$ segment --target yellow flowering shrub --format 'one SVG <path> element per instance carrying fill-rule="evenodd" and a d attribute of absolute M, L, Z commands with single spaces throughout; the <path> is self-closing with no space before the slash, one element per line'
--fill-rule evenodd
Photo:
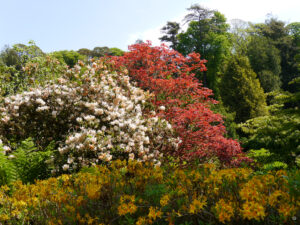
<path fill-rule="evenodd" d="M 1 186 L 0 191 L 0 224 L 120 224 L 186 224 L 296 224 L 300 216 L 300 201 L 299 196 L 291 192 L 288 179 L 299 176 L 299 171 L 293 175 L 284 171 L 272 172 L 265 174 L 257 174 L 250 169 L 244 168 L 218 169 L 210 164 L 206 164 L 195 169 L 170 167 L 157 167 L 150 163 L 143 163 L 135 161 L 124 162 L 119 160 L 107 165 L 92 167 L 76 174 L 68 175 L 37 181 L 33 184 L 24 184 L 17 182 L 10 186 Z"/>
<path fill-rule="evenodd" d="M 247 219 L 251 220 L 252 219 L 259 220 L 264 219 L 265 215 L 265 209 L 263 205 L 258 202 L 254 201 L 247 201 L 243 204 L 242 208 L 243 207 L 241 211 L 242 212 L 242 216 Z"/>
<path fill-rule="evenodd" d="M 134 203 L 135 202 L 135 198 L 134 196 L 124 195 L 126 196 L 122 196 L 120 200 L 120 204 L 118 208 L 118 214 L 122 216 L 122 215 L 126 215 L 127 213 L 132 214 L 136 213 L 137 207 Z"/>
<path fill-rule="evenodd" d="M 229 222 L 234 215 L 234 210 L 233 203 L 229 202 L 227 202 L 223 199 L 220 199 L 216 204 L 215 208 L 216 210 L 217 216 L 220 222 L 225 223 L 225 222 Z"/>
<path fill-rule="evenodd" d="M 196 214 L 200 212 L 204 207 L 207 203 L 207 201 L 206 197 L 201 197 L 199 198 L 194 198 L 191 204 L 190 205 L 189 209 L 189 213 L 194 214 Z"/>

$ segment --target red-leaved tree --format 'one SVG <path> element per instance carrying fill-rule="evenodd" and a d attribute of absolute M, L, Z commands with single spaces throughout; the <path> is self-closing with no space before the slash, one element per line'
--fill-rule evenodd
<path fill-rule="evenodd" d="M 217 104 L 217 102 L 210 97 L 213 95 L 212 90 L 204 87 L 195 77 L 195 73 L 206 70 L 205 64 L 206 60 L 200 59 L 200 54 L 196 53 L 192 53 L 185 57 L 176 51 L 168 48 L 164 45 L 157 47 L 152 47 L 150 42 L 138 44 L 129 46 L 129 51 L 120 57 L 113 57 L 110 59 L 118 70 L 123 70 L 126 68 L 131 79 L 140 87 L 154 93 L 153 102 L 158 113 L 172 123 L 175 130 L 182 141 L 179 148 L 176 152 L 170 152 L 170 154 L 177 156 L 184 160 L 191 160 L 198 159 L 205 161 L 215 156 L 225 165 L 237 166 L 244 161 L 248 162 L 249 158 L 245 157 L 238 142 L 224 137 L 226 131 L 221 116 L 213 112 L 210 108 L 210 104 Z"/>

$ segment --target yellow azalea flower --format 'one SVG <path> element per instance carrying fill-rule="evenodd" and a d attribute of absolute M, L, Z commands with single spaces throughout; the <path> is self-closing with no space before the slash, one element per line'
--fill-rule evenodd
<path fill-rule="evenodd" d="M 118 207 L 118 214 L 120 215 L 124 215 L 128 213 L 130 214 L 134 214 L 136 212 L 137 208 L 137 206 L 132 203 L 127 203 L 129 204 L 124 203 L 122 204 Z"/>
<path fill-rule="evenodd" d="M 229 224 L 233 222 L 242 224 L 249 223 L 271 221 L 273 216 L 279 215 L 285 217 L 285 221 L 291 221 L 295 218 L 300 206 L 300 200 L 290 195 L 285 184 L 285 178 L 281 177 L 286 171 L 273 172 L 261 175 L 251 174 L 251 170 L 242 168 L 226 169 L 215 169 L 207 172 L 202 168 L 189 173 L 184 169 L 180 168 L 165 172 L 163 168 L 156 168 L 152 165 L 133 162 L 118 162 L 113 166 L 98 165 L 92 173 L 81 172 L 73 175 L 63 175 L 59 177 L 36 181 L 35 184 L 27 185 L 17 182 L 11 185 L 11 190 L 6 186 L 0 187 L 0 202 L 2 211 L 0 213 L 0 224 L 18 223 L 22 220 L 26 224 L 30 223 L 30 219 L 37 218 L 39 223 L 50 224 L 59 224 L 59 219 L 64 224 L 68 218 L 68 224 L 97 224 L 112 220 L 105 212 L 104 207 L 111 207 L 114 214 L 119 214 L 116 218 L 116 224 L 125 220 L 124 215 L 135 214 L 131 217 L 135 219 L 137 225 L 157 223 L 159 219 L 167 220 L 166 224 L 174 224 L 177 218 L 193 214 L 203 214 L 205 210 L 216 218 L 218 223 Z M 164 185 L 165 193 L 159 200 L 159 207 L 154 206 L 150 207 L 153 201 L 146 193 L 148 184 Z M 84 214 L 90 209 L 91 204 L 95 204 L 95 210 L 92 217 Z M 134 190 L 136 195 L 124 195 L 123 190 Z M 176 199 L 182 200 L 180 204 L 174 208 L 170 207 Z M 106 204 L 107 197 L 111 199 L 110 206 Z M 129 170 L 133 175 L 125 176 Z M 125 167 L 125 174 L 119 171 Z M 44 218 L 43 214 L 49 216 Z M 121 196 L 117 200 L 116 196 Z"/>
<path fill-rule="evenodd" d="M 189 213 L 194 214 L 195 214 L 201 211 L 207 203 L 206 201 L 208 200 L 204 197 L 201 198 L 195 199 L 194 199 L 190 205 L 189 209 Z"/>
<path fill-rule="evenodd" d="M 283 176 L 287 176 L 287 175 L 286 171 L 282 170 L 278 170 L 276 173 L 277 178 L 278 177 Z"/>
<path fill-rule="evenodd" d="M 10 217 L 6 214 L 0 214 L 0 221 L 6 221 L 10 219 Z"/>
<path fill-rule="evenodd" d="M 76 206 L 80 206 L 83 202 L 84 200 L 83 196 L 78 196 L 76 200 Z"/>
<path fill-rule="evenodd" d="M 278 201 L 279 197 L 280 197 L 285 194 L 280 190 L 277 190 L 273 192 L 269 197 L 268 201 L 269 205 L 274 207 L 278 202 L 279 204 L 279 199 Z"/>
<path fill-rule="evenodd" d="M 93 200 L 98 199 L 100 195 L 100 193 L 101 185 L 98 185 L 97 183 L 95 184 L 91 184 L 87 185 L 86 190 L 88 198 L 89 198 Z"/>
<path fill-rule="evenodd" d="M 162 207 L 167 205 L 170 199 L 168 194 L 164 195 L 160 200 L 160 204 Z"/>
<path fill-rule="evenodd" d="M 120 201 L 121 203 L 129 201 L 130 202 L 135 202 L 135 196 L 133 195 L 123 195 L 125 196 L 121 196 Z"/>
<path fill-rule="evenodd" d="M 216 165 L 212 163 L 205 163 L 203 166 L 204 168 L 210 170 L 214 170 L 216 167 Z"/>
<path fill-rule="evenodd" d="M 148 216 L 149 218 L 154 220 L 155 221 L 157 217 L 161 218 L 162 214 L 162 212 L 156 208 L 150 207 L 149 210 Z"/>
<path fill-rule="evenodd" d="M 5 185 L 1 186 L 1 188 L 2 190 L 0 191 L 4 191 L 5 191 L 5 192 L 10 190 L 10 188 L 6 185 Z"/>
<path fill-rule="evenodd" d="M 296 208 L 292 205 L 290 205 L 286 203 L 282 204 L 281 204 L 278 209 L 278 212 L 284 216 L 284 217 L 293 216 L 296 210 Z"/>
<path fill-rule="evenodd" d="M 220 199 L 216 204 L 215 208 L 218 216 L 219 221 L 223 223 L 227 222 L 226 221 L 230 222 L 231 219 L 234 215 L 234 211 L 233 204 L 231 203 L 226 202 L 224 199 Z"/>
<path fill-rule="evenodd" d="M 66 210 L 70 212 L 70 213 L 74 213 L 76 211 L 75 207 L 68 205 L 66 205 Z"/>
<path fill-rule="evenodd" d="M 63 174 L 60 178 L 61 180 L 65 182 L 69 180 L 70 179 L 69 175 Z"/>
<path fill-rule="evenodd" d="M 249 181 L 245 184 L 244 184 L 242 188 L 239 192 L 241 199 L 247 201 L 256 201 L 264 204 L 263 205 L 267 204 L 266 203 L 266 198 L 264 195 L 264 185 L 259 179 L 254 177 L 254 178 Z"/>
<path fill-rule="evenodd" d="M 88 225 L 92 225 L 95 219 L 94 219 L 90 217 L 89 219 L 88 217 L 87 223 Z"/>
<path fill-rule="evenodd" d="M 242 212 L 242 214 L 243 218 L 251 220 L 251 219 L 260 220 L 264 218 L 265 216 L 265 208 L 260 204 L 256 202 L 251 201 L 247 201 L 247 202 L 243 204 L 241 212 Z"/>
<path fill-rule="evenodd" d="M 138 207 L 134 204 L 135 200 L 135 196 L 127 195 L 123 195 L 125 196 L 121 196 L 120 200 L 120 204 L 122 204 L 118 207 L 118 211 L 119 215 L 124 215 L 128 213 L 132 214 L 136 212 L 137 208 Z"/>
<path fill-rule="evenodd" d="M 136 225 L 147 225 L 148 223 L 147 219 L 144 217 L 139 217 L 136 223 Z"/>
<path fill-rule="evenodd" d="M 254 189 L 252 188 L 247 187 L 243 188 L 240 192 L 240 198 L 241 196 L 242 200 L 251 201 L 260 200 L 259 194 L 257 190 L 254 187 Z"/>

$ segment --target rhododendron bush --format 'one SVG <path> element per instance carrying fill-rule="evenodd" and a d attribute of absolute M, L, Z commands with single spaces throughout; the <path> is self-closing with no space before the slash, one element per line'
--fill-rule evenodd
<path fill-rule="evenodd" d="M 221 116 L 213 112 L 210 108 L 210 104 L 216 104 L 217 102 L 211 98 L 213 94 L 211 90 L 202 86 L 202 84 L 195 78 L 195 74 L 206 70 L 204 63 L 207 61 L 201 59 L 199 54 L 193 53 L 185 57 L 176 51 L 168 49 L 165 45 L 158 47 L 151 47 L 151 42 L 136 44 L 128 47 L 130 51 L 119 57 L 112 57 L 111 61 L 115 64 L 115 68 L 120 71 L 127 70 L 129 75 L 138 86 L 155 94 L 152 103 L 156 106 L 156 110 L 160 116 L 168 120 L 173 126 L 182 141 L 178 150 L 172 153 L 182 159 L 187 160 L 200 159 L 205 160 L 216 157 L 223 163 L 230 165 L 237 165 L 244 161 L 249 161 L 249 159 L 243 155 L 241 148 L 238 142 L 224 137 L 226 131 Z"/>
<path fill-rule="evenodd" d="M 165 120 L 158 117 L 155 112 L 148 109 L 150 94 L 130 84 L 129 77 L 121 73 L 113 73 L 108 71 L 102 61 L 98 61 L 89 66 L 85 66 L 81 63 L 61 76 L 57 81 L 50 81 L 43 86 L 37 87 L 19 94 L 6 97 L 0 104 L 0 138 L 3 143 L 6 154 L 13 156 L 13 149 L 10 145 L 11 140 L 18 142 L 32 136 L 40 150 L 46 147 L 51 141 L 55 141 L 58 151 L 53 155 L 54 168 L 53 172 L 73 171 L 85 166 L 110 161 L 115 158 L 128 159 L 136 159 L 140 161 L 151 161 L 159 166 L 163 150 L 177 149 L 179 138 L 173 138 L 173 131 L 171 125 Z M 145 116 L 144 111 L 150 115 Z"/>

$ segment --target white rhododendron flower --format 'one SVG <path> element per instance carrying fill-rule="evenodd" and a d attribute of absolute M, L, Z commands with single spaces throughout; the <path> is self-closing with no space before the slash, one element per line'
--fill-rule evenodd
<path fill-rule="evenodd" d="M 4 146 L 1 148 L 5 151 L 3 152 L 10 152 L 11 150 L 11 148 L 10 147 L 5 145 L 6 146 Z"/>
<path fill-rule="evenodd" d="M 165 106 L 160 106 L 159 109 L 160 110 L 164 111 L 165 110 Z"/>
<path fill-rule="evenodd" d="M 49 82 L 42 87 L 38 87 L 14 96 L 7 96 L 0 105 L 0 138 L 5 146 L 9 144 L 7 137 L 16 137 L 26 139 L 29 135 L 37 141 L 41 147 L 46 147 L 53 139 L 58 147 L 53 160 L 55 168 L 52 172 L 69 171 L 86 166 L 109 161 L 118 158 L 134 159 L 140 161 L 151 161 L 159 166 L 164 149 L 170 151 L 179 145 L 179 139 L 174 137 L 172 126 L 165 119 L 159 119 L 154 111 L 144 110 L 150 94 L 130 84 L 128 76 L 122 74 L 110 73 L 104 70 L 100 63 L 93 63 L 92 67 L 88 67 L 81 73 L 81 67 L 77 65 L 65 75 L 58 79 L 58 82 Z M 4 146 L 4 151 L 10 151 L 10 147 Z M 161 106 L 159 110 L 165 110 L 165 106 Z M 144 116 L 144 111 L 151 112 Z"/>
<path fill-rule="evenodd" d="M 69 169 L 69 165 L 68 164 L 64 164 L 62 168 L 65 172 L 66 171 Z"/>

